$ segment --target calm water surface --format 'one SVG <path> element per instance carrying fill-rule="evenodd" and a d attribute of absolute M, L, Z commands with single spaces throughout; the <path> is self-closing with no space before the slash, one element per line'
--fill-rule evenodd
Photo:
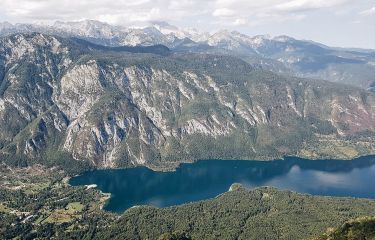
<path fill-rule="evenodd" d="M 85 173 L 70 180 L 72 186 L 95 184 L 101 191 L 113 194 L 104 209 L 115 212 L 122 212 L 135 205 L 152 205 L 158 207 L 163 207 L 211 198 L 227 191 L 232 183 L 240 183 L 249 188 L 264 186 L 273 186 L 278 188 L 317 195 L 340 196 L 367 198 L 375 198 L 375 156 L 368 156 L 349 161 L 327 160 L 312 161 L 291 157 L 282 160 L 266 162 L 256 161 L 233 161 L 211 160 L 199 161 L 192 164 L 183 164 L 174 172 L 156 172 L 144 167 L 119 170 L 99 170 Z"/>

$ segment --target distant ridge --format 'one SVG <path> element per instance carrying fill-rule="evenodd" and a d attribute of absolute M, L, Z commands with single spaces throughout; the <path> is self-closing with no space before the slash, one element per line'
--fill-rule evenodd
<path fill-rule="evenodd" d="M 357 86 L 367 90 L 373 90 L 375 70 L 375 50 L 331 47 L 309 40 L 298 40 L 288 36 L 280 36 L 272 37 L 267 35 L 249 36 L 236 31 L 222 30 L 214 33 L 200 32 L 195 29 L 182 29 L 161 21 L 151 22 L 147 27 L 133 27 L 113 26 L 109 24 L 93 20 L 74 22 L 64 22 L 58 21 L 51 25 L 25 24 L 11 24 L 6 22 L 0 24 L 0 36 L 5 36 L 15 33 L 37 32 L 68 37 L 80 38 L 93 43 L 109 47 L 133 46 L 144 46 L 163 45 L 167 47 L 173 52 L 182 52 L 227 55 L 239 57 L 252 64 L 258 64 L 263 68 L 277 73 L 311 78 L 315 78 Z"/>

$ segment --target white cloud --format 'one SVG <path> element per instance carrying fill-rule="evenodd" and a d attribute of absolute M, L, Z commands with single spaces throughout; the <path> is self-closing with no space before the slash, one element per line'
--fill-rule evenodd
<path fill-rule="evenodd" d="M 375 7 L 374 7 L 372 8 L 371 8 L 367 10 L 361 12 L 360 14 L 366 16 L 371 15 L 375 15 Z"/>
<path fill-rule="evenodd" d="M 240 23 L 239 19 L 247 19 L 252 18 L 251 21 L 258 21 L 261 16 L 273 15 L 280 18 L 287 17 L 288 12 L 313 10 L 338 6 L 349 1 L 347 0 L 243 0 L 148 0 L 1 0 L 1 4 L 0 15 L 13 21 L 38 21 L 67 20 L 71 21 L 75 20 L 90 19 L 108 19 L 111 23 L 126 24 L 138 21 L 160 20 L 175 21 L 183 20 L 186 18 L 195 18 L 196 21 L 203 18 L 232 18 L 227 21 Z"/>
<path fill-rule="evenodd" d="M 174 0 L 170 1 L 168 8 L 172 10 L 179 10 L 189 8 L 194 6 L 195 4 L 195 2 L 191 0 Z"/>
<path fill-rule="evenodd" d="M 306 11 L 319 9 L 328 8 L 344 4 L 349 1 L 345 0 L 328 0 L 330 1 L 324 0 L 291 0 L 293 1 L 289 1 L 276 5 L 275 9 L 283 11 L 291 12 L 300 11 Z"/>
<path fill-rule="evenodd" d="M 241 18 L 237 18 L 239 19 L 236 19 L 233 23 L 234 26 L 238 26 L 247 25 L 248 23 L 247 19 Z"/>
<path fill-rule="evenodd" d="M 221 9 L 216 9 L 213 13 L 212 15 L 216 17 L 230 17 L 235 15 L 236 13 L 236 12 L 230 9 L 226 8 L 219 8 Z"/>
<path fill-rule="evenodd" d="M 183 16 L 181 9 L 185 9 L 194 4 L 194 0 L 183 0 L 179 3 L 175 0 L 157 0 L 155 1 L 147 0 L 85 0 L 10 0 L 2 0 L 0 12 L 3 15 L 14 21 L 30 22 L 31 21 L 48 21 L 61 20 L 70 21 L 86 19 L 107 20 L 112 23 L 121 24 L 125 24 L 138 21 L 169 20 Z"/>
<path fill-rule="evenodd" d="M 215 9 L 212 15 L 219 19 L 215 21 L 219 23 L 223 26 L 257 26 L 272 23 L 281 23 L 287 21 L 299 21 L 305 19 L 308 15 L 321 10 L 328 10 L 334 12 L 341 10 L 343 6 L 348 4 L 349 0 L 261 0 L 263 1 L 255 0 L 216 0 L 214 5 Z"/>

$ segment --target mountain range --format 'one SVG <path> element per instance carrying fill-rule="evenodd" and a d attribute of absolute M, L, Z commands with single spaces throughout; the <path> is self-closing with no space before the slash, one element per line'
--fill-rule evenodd
<path fill-rule="evenodd" d="M 308 78 L 301 78 L 289 73 L 292 69 L 285 65 L 282 71 L 269 71 L 278 67 L 265 67 L 266 63 L 281 62 L 272 58 L 265 59 L 260 52 L 277 52 L 280 45 L 284 46 L 293 43 L 305 52 L 323 51 L 319 58 L 334 50 L 318 47 L 313 44 L 284 37 L 271 38 L 257 37 L 254 59 L 250 54 L 242 57 L 233 53 L 236 49 L 225 49 L 211 43 L 218 35 L 209 38 L 206 50 L 196 46 L 204 44 L 188 40 L 192 44 L 189 50 L 178 50 L 179 46 L 140 44 L 133 46 L 114 44 L 114 28 L 94 22 L 84 22 L 92 26 L 100 26 L 101 31 L 96 31 L 89 27 L 80 32 L 91 36 L 83 37 L 76 32 L 75 24 L 68 24 L 71 28 L 57 35 L 58 28 L 51 27 L 49 33 L 29 33 L 30 27 L 22 33 L 12 33 L 14 29 L 26 29 L 21 25 L 3 26 L 1 32 L 9 31 L 0 41 L 0 154 L 3 161 L 13 164 L 28 164 L 34 162 L 48 164 L 63 160 L 65 165 L 71 165 L 70 158 L 101 168 L 108 168 L 141 165 L 157 168 L 171 168 L 182 162 L 187 162 L 198 159 L 277 159 L 289 154 L 311 158 L 350 158 L 375 152 L 375 94 L 359 87 Z M 160 32 L 160 36 L 167 36 L 155 28 L 133 30 L 144 33 Z M 111 38 L 104 39 L 110 44 L 101 44 L 106 32 Z M 227 33 L 231 35 L 246 38 L 238 33 Z M 365 57 L 372 53 L 360 53 Z M 55 23 L 59 26 L 66 26 L 61 23 Z"/>
<path fill-rule="evenodd" d="M 51 25 L 0 23 L 0 36 L 5 36 L 14 33 L 37 32 L 68 37 L 79 37 L 94 43 L 113 47 L 124 46 L 150 46 L 158 44 L 164 45 L 177 52 L 187 52 L 234 55 L 250 63 L 256 63 L 269 70 L 290 74 L 301 77 L 315 78 L 357 86 L 365 89 L 374 90 L 375 82 L 375 50 L 330 47 L 311 41 L 299 40 L 286 36 L 271 37 L 266 35 L 262 35 L 251 37 L 235 31 L 224 30 L 212 33 L 200 32 L 195 29 L 182 29 L 171 25 L 165 22 L 153 22 L 145 27 L 131 27 L 113 26 L 109 24 L 92 20 L 87 20 L 78 22 L 56 22 Z"/>
<path fill-rule="evenodd" d="M 375 213 L 375 201 L 358 198 L 375 196 L 372 190 L 360 184 L 371 179 L 375 150 L 375 50 L 331 47 L 309 40 L 298 40 L 288 36 L 248 36 L 239 32 L 225 30 L 207 33 L 192 29 L 182 29 L 164 22 L 153 22 L 143 27 L 115 26 L 97 21 L 88 20 L 76 22 L 56 22 L 52 25 L 0 23 L 0 239 L 314 239 L 362 239 L 374 237 L 374 218 L 368 217 Z M 128 206 L 120 206 L 113 209 L 128 209 L 122 214 L 106 211 L 111 203 L 123 203 L 123 196 L 131 200 Z M 271 185 L 311 194 L 303 194 L 267 187 L 248 189 L 261 185 Z M 209 160 L 210 165 L 198 163 L 177 168 L 181 164 L 198 160 Z M 240 160 L 278 160 L 273 162 L 239 163 Z M 352 197 L 348 198 L 320 196 L 314 194 Z M 239 160 L 233 163 L 212 160 Z M 206 182 L 197 188 L 195 183 Z M 178 206 L 162 207 L 185 202 Z M 333 159 L 354 161 L 329 161 Z M 134 169 L 116 169 L 138 167 Z"/>

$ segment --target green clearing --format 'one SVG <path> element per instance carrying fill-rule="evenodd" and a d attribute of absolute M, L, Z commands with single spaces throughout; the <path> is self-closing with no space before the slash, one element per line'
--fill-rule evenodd
<path fill-rule="evenodd" d="M 0 212 L 3 213 L 9 213 L 13 211 L 14 209 L 8 207 L 3 204 L 5 203 L 0 203 Z"/>
<path fill-rule="evenodd" d="M 71 202 L 73 203 L 69 203 L 65 209 L 66 209 L 67 213 L 72 214 L 74 214 L 82 212 L 82 210 L 83 210 L 85 206 L 79 202 Z"/>

